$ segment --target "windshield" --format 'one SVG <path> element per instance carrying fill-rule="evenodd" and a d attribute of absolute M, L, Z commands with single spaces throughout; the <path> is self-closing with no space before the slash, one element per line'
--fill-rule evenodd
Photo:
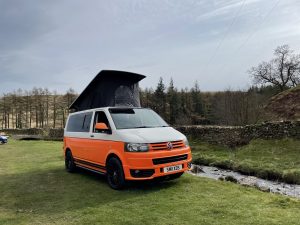
<path fill-rule="evenodd" d="M 143 128 L 164 127 L 168 127 L 169 125 L 157 114 L 153 111 L 149 109 L 139 108 L 110 108 L 109 111 L 111 115 L 115 125 L 117 129 L 126 129 Z"/>

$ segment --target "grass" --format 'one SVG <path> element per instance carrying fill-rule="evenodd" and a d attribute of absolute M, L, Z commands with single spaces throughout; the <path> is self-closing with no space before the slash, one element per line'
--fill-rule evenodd
<path fill-rule="evenodd" d="M 290 183 L 295 183 L 300 184 L 300 141 L 291 139 L 284 139 L 280 140 L 253 140 L 248 145 L 234 149 L 234 150 L 226 147 L 209 145 L 209 144 L 196 141 L 191 141 L 194 162 L 198 164 L 212 165 L 241 172 L 245 174 L 254 175 L 262 178 L 274 180 L 281 180 Z"/>
<path fill-rule="evenodd" d="M 61 142 L 30 141 L 11 141 L 6 145 L 0 145 L 0 224 L 44 224 L 57 224 L 61 225 L 68 224 L 146 224 L 187 224 L 191 225 L 196 224 L 224 224 L 228 225 L 241 224 L 269 225 L 274 224 L 300 224 L 299 216 L 300 206 L 300 201 L 294 199 L 268 193 L 261 192 L 253 188 L 249 188 L 230 183 L 201 178 L 186 174 L 178 180 L 156 184 L 148 183 L 138 183 L 122 191 L 116 191 L 109 188 L 104 177 L 85 172 L 70 174 L 64 171 Z"/>

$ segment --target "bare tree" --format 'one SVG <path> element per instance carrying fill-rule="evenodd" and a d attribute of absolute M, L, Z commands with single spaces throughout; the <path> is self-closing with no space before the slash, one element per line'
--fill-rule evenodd
<path fill-rule="evenodd" d="M 268 62 L 264 62 L 260 63 L 257 67 L 253 67 L 247 72 L 251 75 L 253 79 L 255 84 L 271 84 L 276 86 L 282 91 L 287 88 L 297 86 L 300 82 L 300 54 L 294 54 L 287 44 L 276 48 L 274 52 L 274 58 Z"/>

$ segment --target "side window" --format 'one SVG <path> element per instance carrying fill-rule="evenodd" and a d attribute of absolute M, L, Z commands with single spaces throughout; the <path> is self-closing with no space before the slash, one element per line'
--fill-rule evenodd
<path fill-rule="evenodd" d="M 110 127 L 109 122 L 107 118 L 105 113 L 103 111 L 99 111 L 95 113 L 94 121 L 93 130 L 94 134 L 95 133 L 100 131 L 96 131 L 95 128 L 95 124 L 98 123 L 105 123 L 109 129 Z"/>
<path fill-rule="evenodd" d="M 82 132 L 89 132 L 90 130 L 90 126 L 92 117 L 92 113 L 86 113 L 84 119 L 82 130 Z"/>
<path fill-rule="evenodd" d="M 76 115 L 71 115 L 69 118 L 67 127 L 67 131 L 72 132 L 80 132 L 83 124 L 84 116 L 83 114 L 74 114 Z"/>
<path fill-rule="evenodd" d="M 68 132 L 89 132 L 92 115 L 92 112 L 88 112 L 90 113 L 83 113 L 79 114 L 71 115 L 68 122 L 67 129 Z"/>

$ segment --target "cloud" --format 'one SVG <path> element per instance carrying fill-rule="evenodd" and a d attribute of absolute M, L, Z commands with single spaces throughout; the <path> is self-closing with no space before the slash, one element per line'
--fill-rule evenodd
<path fill-rule="evenodd" d="M 216 0 L 212 1 L 198 0 L 150 0 L 92 0 L 88 1 L 74 0 L 50 0 L 40 1 L 30 0 L 24 1 L 20 0 L 0 1 L 0 79 L 0 92 L 4 92 L 19 88 L 29 89 L 35 86 L 48 87 L 62 92 L 71 87 L 80 92 L 101 69 L 117 69 L 143 73 L 150 76 L 141 83 L 143 87 L 155 86 L 161 75 L 167 83 L 172 76 L 178 87 L 193 86 L 194 80 L 198 80 L 203 90 L 220 90 L 229 86 L 236 87 L 244 87 L 249 81 L 248 76 L 245 72 L 248 68 L 271 56 L 275 47 L 280 44 L 289 43 L 294 50 L 299 52 L 299 42 L 300 2 L 296 0 L 280 1 L 277 7 L 264 19 L 274 4 L 274 0 Z M 234 24 L 230 28 L 234 15 L 238 15 Z M 206 69 L 210 57 L 212 60 L 211 65 Z M 215 51 L 221 40 L 221 47 Z"/>
<path fill-rule="evenodd" d="M 45 18 L 44 13 L 47 7 L 46 1 L 43 5 L 40 1 L 31 1 L 33 0 L 25 1 L 20 0 L 4 1 L 4 0 L 0 2 L 1 13 L 0 14 L 0 26 L 1 30 L 0 41 L 0 46 L 1 52 L 4 50 L 13 50 L 21 48 L 37 40 L 52 29 L 51 22 Z"/>

